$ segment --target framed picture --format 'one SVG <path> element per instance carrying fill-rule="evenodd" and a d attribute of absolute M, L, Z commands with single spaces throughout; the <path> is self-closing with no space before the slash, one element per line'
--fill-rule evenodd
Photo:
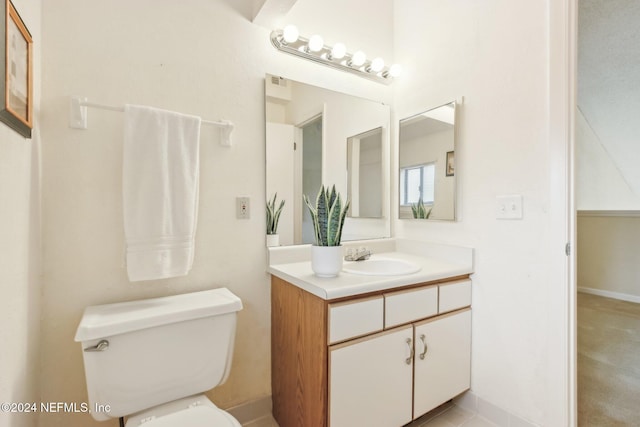
<path fill-rule="evenodd" d="M 446 153 L 446 164 L 445 175 L 448 176 L 454 176 L 455 170 L 455 166 L 454 151 L 450 151 Z"/>
<path fill-rule="evenodd" d="M 1 80 L 0 87 L 3 97 L 3 101 L 0 110 L 0 120 L 25 137 L 30 138 L 33 125 L 33 88 L 32 37 L 17 11 L 10 0 L 1 0 L 4 4 L 2 8 L 1 21 L 5 40 L 0 49 L 0 55 L 4 77 Z"/>

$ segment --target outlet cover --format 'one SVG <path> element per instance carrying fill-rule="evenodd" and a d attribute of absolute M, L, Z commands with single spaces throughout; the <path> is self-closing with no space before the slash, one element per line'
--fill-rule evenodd
<path fill-rule="evenodd" d="M 236 215 L 237 219 L 250 219 L 250 198 L 247 196 L 236 197 Z"/>

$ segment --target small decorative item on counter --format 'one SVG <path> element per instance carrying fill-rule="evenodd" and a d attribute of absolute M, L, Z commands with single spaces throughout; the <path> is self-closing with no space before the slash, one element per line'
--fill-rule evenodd
<path fill-rule="evenodd" d="M 277 193 L 275 193 L 273 199 L 267 201 L 266 206 L 266 221 L 267 231 L 266 229 L 267 237 L 267 247 L 279 246 L 279 235 L 277 234 L 277 230 L 278 224 L 282 210 L 285 204 L 285 200 L 282 200 L 276 209 L 276 205 Z"/>
<path fill-rule="evenodd" d="M 336 277 L 342 268 L 343 254 L 341 239 L 344 222 L 350 204 L 349 200 L 343 204 L 340 194 L 336 192 L 334 184 L 330 190 L 323 185 L 318 193 L 315 205 L 303 194 L 303 199 L 309 210 L 314 226 L 315 244 L 312 248 L 312 269 L 318 277 Z"/>

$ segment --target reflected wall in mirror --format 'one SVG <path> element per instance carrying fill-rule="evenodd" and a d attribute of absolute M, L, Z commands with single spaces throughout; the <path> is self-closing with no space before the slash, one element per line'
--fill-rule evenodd
<path fill-rule="evenodd" d="M 382 183 L 383 175 L 382 128 L 377 128 L 361 134 L 353 136 L 347 139 L 347 177 L 348 197 L 351 202 L 348 216 L 355 218 L 382 218 Z"/>
<path fill-rule="evenodd" d="M 381 103 L 267 74 L 265 81 L 266 147 L 266 199 L 271 199 L 275 193 L 287 202 L 280 217 L 278 230 L 280 245 L 306 244 L 315 242 L 311 219 L 302 201 L 303 193 L 314 200 L 321 185 L 335 185 L 337 190 L 345 197 L 351 197 L 348 181 L 347 165 L 348 139 L 363 138 L 371 131 L 379 130 L 380 179 L 367 179 L 368 192 L 381 195 L 367 200 L 367 217 L 361 214 L 346 218 L 342 237 L 343 241 L 390 237 L 389 173 L 390 169 L 389 150 L 389 134 L 390 112 L 389 107 Z M 365 157 L 369 154 L 360 149 L 357 153 Z M 363 145 L 368 146 L 370 142 L 366 141 Z M 377 214 L 369 216 L 370 211 Z"/>
<path fill-rule="evenodd" d="M 400 121 L 399 152 L 399 219 L 455 220 L 456 183 L 455 178 L 455 133 L 456 102 L 451 102 Z"/>

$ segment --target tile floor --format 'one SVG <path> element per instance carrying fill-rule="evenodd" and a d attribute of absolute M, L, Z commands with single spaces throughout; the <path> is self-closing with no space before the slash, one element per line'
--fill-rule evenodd
<path fill-rule="evenodd" d="M 449 404 L 441 407 L 429 413 L 404 427 L 495 427 L 497 426 L 480 416 L 471 412 L 465 410 L 453 404 Z M 272 417 L 265 417 L 246 424 L 243 427 L 279 427 Z"/>
<path fill-rule="evenodd" d="M 242 427 L 279 427 L 276 421 L 270 416 L 266 417 L 264 417 L 250 422 L 242 425 L 244 426 Z"/>
<path fill-rule="evenodd" d="M 451 403 L 442 406 L 429 413 L 409 424 L 405 427 L 498 427 L 484 418 L 472 412 L 463 409 Z"/>

